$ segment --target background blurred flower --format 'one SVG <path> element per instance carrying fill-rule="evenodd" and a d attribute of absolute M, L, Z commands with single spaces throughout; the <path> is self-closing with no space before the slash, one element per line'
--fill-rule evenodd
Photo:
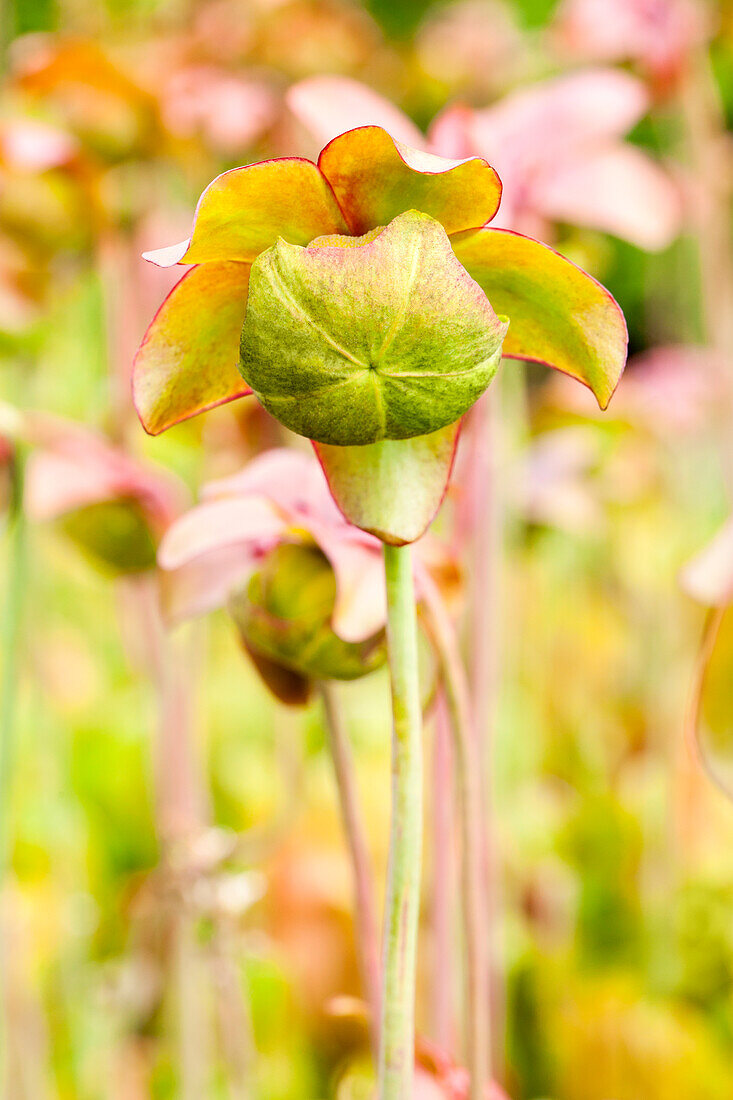
<path fill-rule="evenodd" d="M 665 248 L 681 229 L 681 199 L 670 177 L 645 151 L 621 139 L 648 112 L 648 97 L 643 83 L 628 74 L 608 68 L 562 75 L 514 92 L 490 107 L 478 110 L 459 105 L 450 106 L 432 122 L 429 135 L 431 148 L 446 156 L 485 155 L 497 168 L 504 184 L 504 203 L 497 223 L 542 237 L 547 235 L 547 223 L 564 222 L 607 231 L 649 250 Z"/>
<path fill-rule="evenodd" d="M 712 10 L 708 5 L 690 0 L 563 0 L 557 10 L 552 30 L 554 41 L 573 56 L 595 61 L 638 61 L 649 74 L 659 81 L 666 82 L 680 74 L 691 51 L 699 47 L 711 33 Z"/>
<path fill-rule="evenodd" d="M 224 155 L 239 154 L 262 138 L 278 117 L 279 109 L 278 97 L 266 81 L 205 65 L 191 65 L 175 72 L 169 77 L 162 92 L 161 110 L 163 123 L 174 137 L 201 137 L 210 148 Z"/>
<path fill-rule="evenodd" d="M 163 533 L 181 509 L 185 500 L 185 490 L 170 473 L 139 462 L 87 429 L 49 417 L 27 414 L 22 431 L 24 438 L 35 444 L 27 463 L 24 503 L 30 518 L 36 521 L 60 520 L 64 530 L 97 562 L 122 573 L 134 573 L 150 569 L 155 565 L 156 547 Z"/>

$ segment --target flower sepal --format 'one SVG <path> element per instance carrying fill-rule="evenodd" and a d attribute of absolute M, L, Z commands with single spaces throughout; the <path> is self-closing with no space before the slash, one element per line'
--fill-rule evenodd
<path fill-rule="evenodd" d="M 405 440 L 386 440 L 366 446 L 345 447 L 314 444 L 333 498 L 346 519 L 355 526 L 392 545 L 401 545 L 415 541 L 426 531 L 440 507 L 448 487 L 460 431 L 460 420 L 432 433 Z"/>
<path fill-rule="evenodd" d="M 318 239 L 305 248 L 280 240 L 253 263 L 241 343 L 240 370 L 260 402 L 290 430 L 326 445 L 357 446 L 427 435 L 457 421 L 487 388 L 497 370 L 508 323 L 495 313 L 486 295 L 456 258 L 443 226 L 428 215 L 412 210 L 359 238 L 334 236 Z"/>

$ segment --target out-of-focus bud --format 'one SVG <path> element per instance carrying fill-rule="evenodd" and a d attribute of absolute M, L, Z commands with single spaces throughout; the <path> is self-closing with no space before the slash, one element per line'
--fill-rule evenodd
<path fill-rule="evenodd" d="M 154 568 L 156 559 L 156 542 L 148 520 L 138 501 L 131 499 L 100 501 L 68 513 L 60 518 L 60 524 L 65 533 L 90 557 L 97 563 L 118 573 L 137 573 Z"/>
<path fill-rule="evenodd" d="M 317 547 L 294 543 L 282 543 L 267 553 L 261 566 L 250 578 L 246 586 L 234 591 L 230 597 L 228 607 L 246 646 L 253 655 L 309 679 L 356 679 L 376 669 L 386 660 L 383 630 L 362 641 L 346 642 L 335 633 L 331 622 L 336 600 L 336 578 L 328 559 Z M 265 677 L 268 685 L 275 690 L 270 678 Z M 303 701 L 291 698 L 291 702 Z"/>

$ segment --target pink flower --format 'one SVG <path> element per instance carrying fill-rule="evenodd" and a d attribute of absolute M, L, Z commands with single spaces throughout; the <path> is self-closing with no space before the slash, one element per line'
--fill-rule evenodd
<path fill-rule="evenodd" d="M 231 591 L 245 582 L 269 551 L 285 541 L 317 546 L 329 560 L 335 574 L 337 595 L 332 617 L 333 631 L 346 642 L 360 642 L 384 626 L 386 607 L 379 540 L 347 524 L 333 502 L 315 457 L 285 448 L 266 451 L 237 474 L 204 486 L 201 502 L 175 522 L 164 537 L 157 557 L 164 573 L 163 588 L 167 615 L 173 622 L 224 606 Z"/>
<path fill-rule="evenodd" d="M 163 533 L 183 507 L 186 491 L 170 473 L 137 461 L 90 430 L 57 418 L 38 414 L 28 414 L 20 420 L 20 435 L 34 447 L 27 464 L 24 499 L 28 515 L 35 521 L 61 520 L 69 533 L 97 560 L 119 572 L 137 572 L 154 567 L 155 549 Z"/>
<path fill-rule="evenodd" d="M 540 236 L 546 234 L 548 222 L 565 222 L 609 232 L 650 251 L 666 247 L 680 231 L 681 205 L 677 190 L 666 174 L 644 151 L 622 140 L 624 136 L 648 111 L 648 95 L 642 83 L 628 74 L 610 69 L 593 69 L 553 78 L 512 93 L 491 107 L 476 110 L 460 105 L 450 106 L 436 118 L 430 129 L 431 148 L 445 156 L 483 155 L 494 164 L 504 183 L 504 203 L 497 223 Z"/>
<path fill-rule="evenodd" d="M 557 12 L 553 29 L 557 43 L 576 57 L 594 61 L 638 61 L 655 79 L 666 81 L 678 75 L 691 51 L 704 42 L 710 31 L 710 18 L 705 5 L 691 0 L 563 0 Z"/>

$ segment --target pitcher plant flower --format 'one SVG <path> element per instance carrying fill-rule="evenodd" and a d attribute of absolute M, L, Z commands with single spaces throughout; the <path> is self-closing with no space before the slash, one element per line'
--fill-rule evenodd
<path fill-rule="evenodd" d="M 23 502 L 28 518 L 37 523 L 54 522 L 99 566 L 120 576 L 145 572 L 155 567 L 156 549 L 165 530 L 184 509 L 187 494 L 184 485 L 169 471 L 136 459 L 94 431 L 69 420 L 41 412 L 21 410 L 0 402 L 0 440 L 7 447 L 19 446 L 28 452 L 25 460 Z"/>
<path fill-rule="evenodd" d="M 329 495 L 316 459 L 292 449 L 276 448 L 263 453 L 236 474 L 204 485 L 201 502 L 178 518 L 168 530 L 158 550 L 164 615 L 171 624 L 226 606 L 238 629 L 243 643 L 265 683 L 282 703 L 303 703 L 309 699 L 316 679 L 353 679 L 376 669 L 386 658 L 383 642 L 386 608 L 379 541 L 347 523 Z"/>
<path fill-rule="evenodd" d="M 142 573 L 155 567 L 157 545 L 167 528 L 181 511 L 186 500 L 184 487 L 169 473 L 141 463 L 94 433 L 73 424 L 53 423 L 48 418 L 45 427 L 51 430 L 44 445 L 33 450 L 27 461 L 25 499 L 29 518 L 38 522 L 54 521 L 98 566 L 119 575 Z"/>
<path fill-rule="evenodd" d="M 518 233 L 488 227 L 500 204 L 501 184 L 495 170 L 480 157 L 452 161 L 404 145 L 379 126 L 367 125 L 341 134 L 324 147 L 316 163 L 291 157 L 234 169 L 217 178 L 200 198 L 190 239 L 146 255 L 159 265 L 195 264 L 167 298 L 147 332 L 136 357 L 133 382 L 135 403 L 144 426 L 153 434 L 201 411 L 251 393 L 287 428 L 312 440 L 337 505 L 351 523 L 383 540 L 387 606 L 387 633 L 393 704 L 393 805 L 386 914 L 378 1078 L 380 1100 L 411 1096 L 414 1064 L 414 1000 L 421 858 L 422 804 L 421 722 L 413 568 L 407 544 L 419 538 L 431 522 L 447 488 L 462 417 L 488 387 L 503 355 L 546 362 L 591 387 L 602 407 L 608 403 L 625 364 L 627 334 L 621 310 L 603 287 L 547 246 Z M 483 1094 L 485 1042 L 473 1042 L 472 1096 Z"/>
<path fill-rule="evenodd" d="M 393 543 L 412 541 L 424 532 L 443 495 L 462 415 L 490 383 L 500 355 L 542 361 L 590 386 L 602 407 L 608 403 L 624 365 L 626 342 L 624 318 L 609 293 L 577 267 L 534 239 L 486 225 L 498 211 L 502 186 L 493 168 L 479 157 L 455 161 L 410 148 L 374 125 L 343 133 L 324 147 L 317 164 L 293 157 L 226 171 L 207 188 L 198 203 L 192 236 L 180 244 L 144 254 L 157 265 L 194 264 L 164 302 L 145 335 L 135 361 L 133 395 L 143 425 L 152 435 L 212 407 L 252 393 L 287 426 L 313 440 L 337 502 L 343 508 L 354 468 L 386 469 L 383 457 L 397 440 L 414 440 L 400 447 L 402 460 L 435 467 L 440 474 L 419 499 L 394 498 L 389 515 L 364 493 L 345 506 L 349 520 Z"/>

